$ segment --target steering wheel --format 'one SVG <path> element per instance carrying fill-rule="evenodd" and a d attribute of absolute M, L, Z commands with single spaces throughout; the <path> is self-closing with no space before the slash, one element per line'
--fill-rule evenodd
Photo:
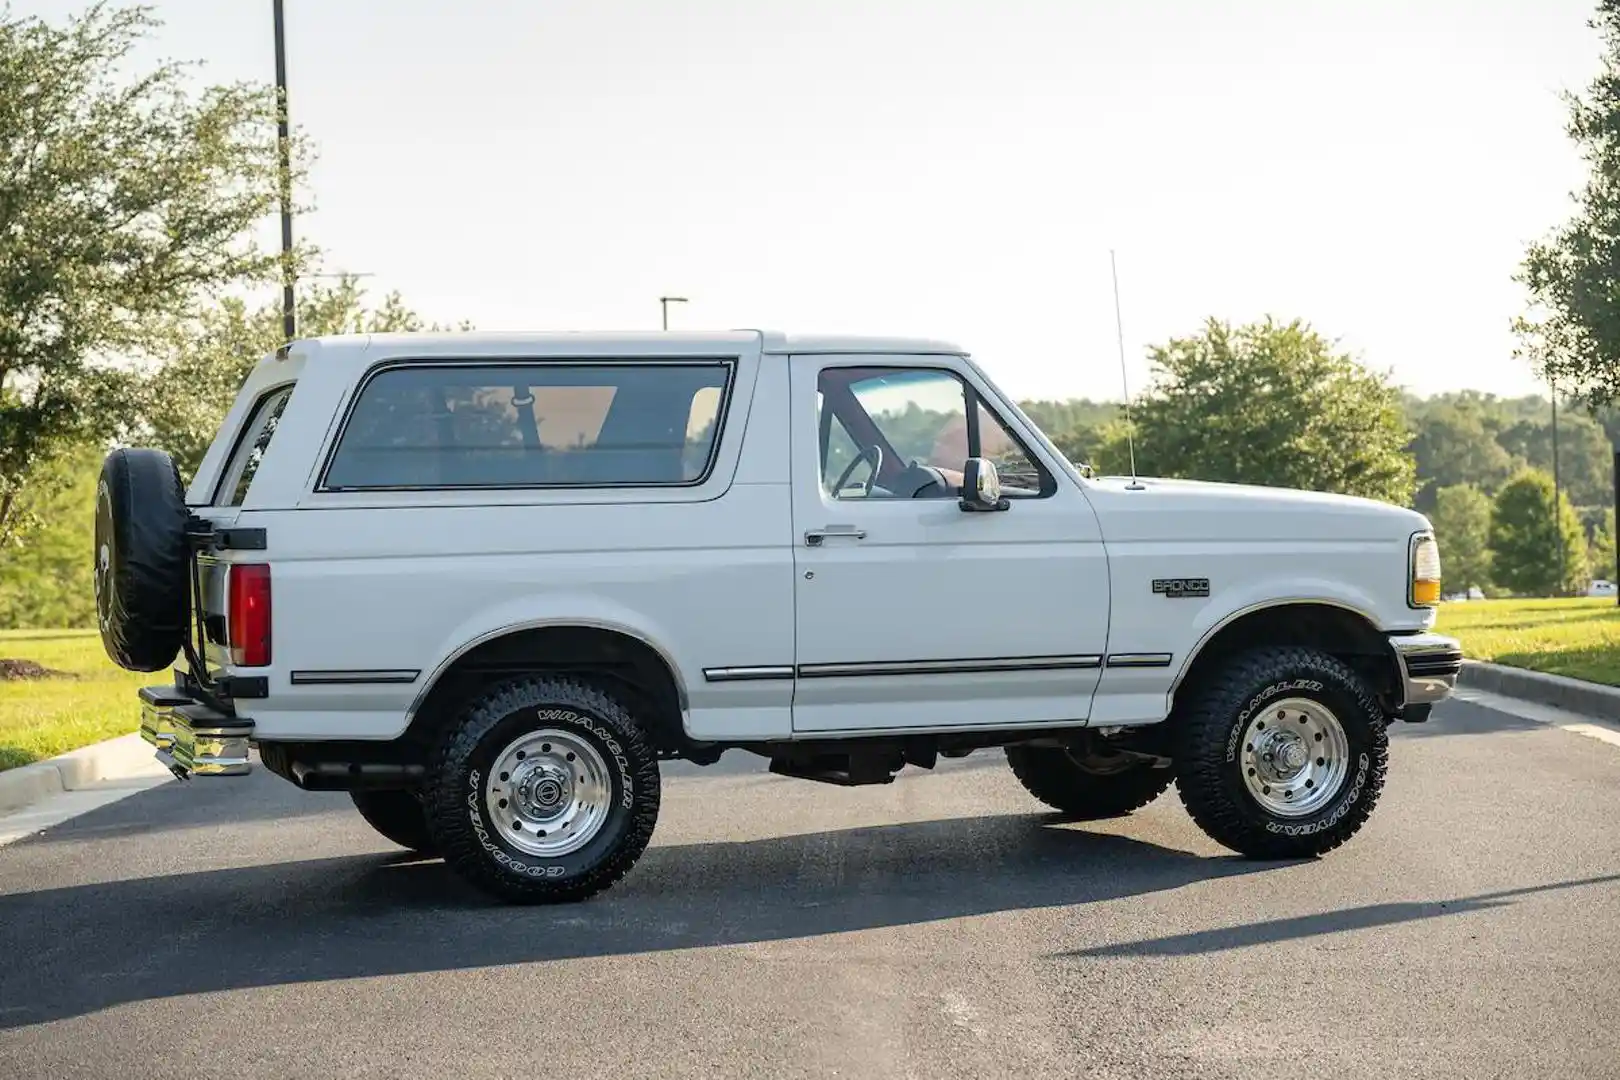
<path fill-rule="evenodd" d="M 862 492 L 862 497 L 869 495 L 877 473 L 881 469 L 882 459 L 882 450 L 878 445 L 874 444 L 861 450 L 840 475 L 832 490 L 834 498 L 841 497 L 845 486 L 855 469 L 864 461 L 870 460 L 871 473 Z"/>

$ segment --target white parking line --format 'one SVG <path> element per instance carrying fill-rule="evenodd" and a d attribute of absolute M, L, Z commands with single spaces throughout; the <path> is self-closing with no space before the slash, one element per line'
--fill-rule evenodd
<path fill-rule="evenodd" d="M 1612 721 L 1471 688 L 1460 688 L 1454 691 L 1453 699 L 1467 702 L 1591 738 L 1620 748 L 1620 721 Z"/>

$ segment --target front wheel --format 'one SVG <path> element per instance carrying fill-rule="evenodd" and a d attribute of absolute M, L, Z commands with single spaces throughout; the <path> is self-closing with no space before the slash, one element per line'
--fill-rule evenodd
<path fill-rule="evenodd" d="M 351 799 L 362 817 L 371 827 L 385 838 L 406 849 L 429 855 L 435 853 L 435 845 L 428 830 L 426 818 L 421 801 L 413 792 L 401 790 L 387 790 L 369 791 L 351 791 Z"/>
<path fill-rule="evenodd" d="M 1307 648 L 1266 648 L 1242 654 L 1192 695 L 1177 722 L 1176 781 L 1183 804 L 1196 823 L 1214 840 L 1242 854 L 1257 858 L 1296 858 L 1322 855 L 1349 840 L 1369 818 L 1385 781 L 1388 757 L 1387 723 L 1364 680 L 1338 658 Z"/>
<path fill-rule="evenodd" d="M 1006 747 L 1006 756 L 1015 776 L 1031 795 L 1064 814 L 1077 819 L 1090 820 L 1123 816 L 1148 805 L 1168 788 L 1175 778 L 1173 772 L 1118 755 L 1083 754 L 1064 748 L 1013 746 Z"/>
<path fill-rule="evenodd" d="M 577 901 L 613 885 L 629 871 L 649 843 L 659 812 L 661 787 L 656 753 L 627 707 L 603 689 L 568 677 L 525 677 L 492 686 L 470 702 L 444 736 L 429 775 L 425 804 L 429 827 L 449 866 L 471 883 L 499 899 L 519 903 Z"/>

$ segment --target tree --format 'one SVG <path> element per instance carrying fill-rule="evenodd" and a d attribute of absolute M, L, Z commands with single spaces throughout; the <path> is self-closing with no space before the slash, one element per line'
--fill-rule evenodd
<path fill-rule="evenodd" d="M 1599 0 L 1597 14 L 1589 23 L 1603 39 L 1603 71 L 1589 84 L 1585 95 L 1566 94 L 1570 117 L 1566 129 L 1589 168 L 1585 185 L 1575 196 L 1575 215 L 1542 240 L 1529 246 L 1517 277 L 1527 287 L 1533 311 L 1516 322 L 1528 359 L 1557 387 L 1600 406 L 1620 399 L 1620 238 L 1620 0 Z"/>
<path fill-rule="evenodd" d="M 92 560 L 96 490 L 102 453 L 100 446 L 82 445 L 67 449 L 37 464 L 33 480 L 19 497 L 19 520 L 29 520 L 30 527 L 19 531 L 18 541 L 0 555 L 0 628 L 86 627 L 96 623 Z"/>
<path fill-rule="evenodd" d="M 1414 465 L 1405 448 L 1410 438 L 1403 421 L 1399 393 L 1384 379 L 1334 351 L 1326 340 L 1298 320 L 1283 325 L 1270 319 L 1236 328 L 1211 318 L 1197 336 L 1173 340 L 1151 351 L 1155 379 L 1133 408 L 1137 464 L 1141 474 L 1226 481 L 1348 493 L 1408 505 L 1414 489 Z"/>
<path fill-rule="evenodd" d="M 208 292 L 272 273 L 279 259 L 259 250 L 253 229 L 273 207 L 278 193 L 274 93 L 234 84 L 189 93 L 182 66 L 169 63 L 142 74 L 122 71 L 134 46 L 157 24 L 143 9 L 113 9 L 99 2 L 62 27 L 0 11 L 0 540 L 4 537 L 32 468 L 69 446 L 115 433 L 136 385 L 129 362 L 147 353 L 162 327 Z"/>
<path fill-rule="evenodd" d="M 1562 486 L 1575 506 L 1608 506 L 1613 500 L 1611 444 L 1601 425 L 1592 418 L 1577 411 L 1560 409 L 1558 428 L 1558 461 Z M 1550 473 L 1553 466 L 1553 438 L 1550 414 L 1520 421 L 1500 433 L 1498 440 L 1517 462 Z"/>
<path fill-rule="evenodd" d="M 1019 403 L 1020 408 L 1041 430 L 1054 439 L 1061 433 L 1080 427 L 1098 427 L 1117 417 L 1122 409 L 1118 403 L 1080 398 L 1060 401 L 1046 400 L 1027 400 Z"/>
<path fill-rule="evenodd" d="M 1437 493 L 1442 488 L 1468 483 L 1493 492 L 1515 471 L 1513 457 L 1498 441 L 1488 401 L 1475 394 L 1421 403 L 1421 411 L 1414 410 L 1412 451 L 1420 484 L 1416 504 L 1421 511 L 1434 512 Z"/>
<path fill-rule="evenodd" d="M 1567 498 L 1560 493 L 1554 514 L 1554 485 L 1550 474 L 1527 468 L 1518 473 L 1499 491 L 1493 507 L 1490 536 L 1493 581 L 1517 593 L 1537 595 L 1564 594 L 1581 591 L 1587 580 L 1587 545 L 1579 519 Z M 1563 575 L 1560 579 L 1560 547 L 1562 551 Z"/>
<path fill-rule="evenodd" d="M 1460 484 L 1439 488 L 1435 494 L 1435 508 L 1432 520 L 1442 555 L 1443 576 L 1446 586 L 1453 591 L 1463 591 L 1477 587 L 1483 589 L 1490 585 L 1492 501 L 1484 493 L 1471 485 Z"/>
<path fill-rule="evenodd" d="M 193 475 L 213 440 L 240 387 L 255 364 L 283 344 L 280 299 L 252 310 L 239 299 L 231 298 L 171 328 L 172 352 L 159 369 L 142 384 L 143 443 L 171 453 L 185 478 Z M 346 333 L 405 332 L 434 329 L 406 306 L 397 292 L 388 294 L 379 307 L 368 307 L 356 278 L 344 275 L 335 285 L 314 284 L 301 289 L 298 299 L 298 332 L 301 337 Z"/>
<path fill-rule="evenodd" d="M 1603 578 L 1612 581 L 1620 581 L 1620 569 L 1616 562 L 1616 512 L 1612 509 L 1607 512 L 1606 518 L 1594 532 L 1588 548 L 1589 569 L 1593 577 Z"/>

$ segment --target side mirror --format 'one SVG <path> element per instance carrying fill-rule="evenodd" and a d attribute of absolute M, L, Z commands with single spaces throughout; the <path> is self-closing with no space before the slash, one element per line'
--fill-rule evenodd
<path fill-rule="evenodd" d="M 1011 504 L 1002 496 L 999 477 L 994 465 L 989 460 L 982 458 L 968 458 L 964 466 L 962 492 L 960 507 L 964 512 L 995 512 L 1008 510 Z"/>

